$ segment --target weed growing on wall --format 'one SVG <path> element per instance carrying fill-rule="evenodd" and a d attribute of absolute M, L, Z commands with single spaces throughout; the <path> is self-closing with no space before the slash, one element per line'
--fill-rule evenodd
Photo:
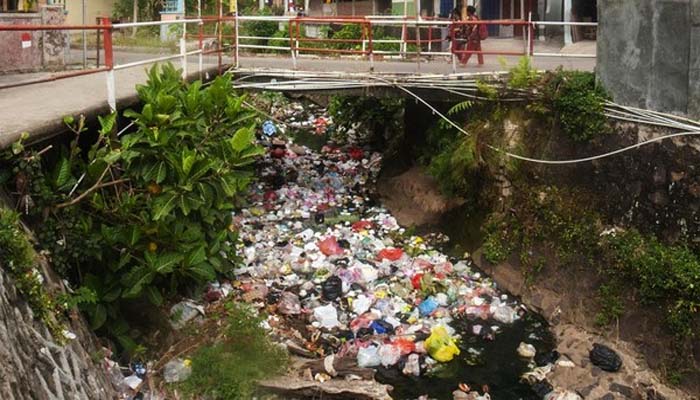
<path fill-rule="evenodd" d="M 13 279 L 18 290 L 26 300 L 33 312 L 35 317 L 45 323 L 55 340 L 60 343 L 64 342 L 63 326 L 57 318 L 60 308 L 44 287 L 40 272 L 36 268 L 37 262 L 35 252 L 26 235 L 20 228 L 19 217 L 17 213 L 0 205 L 0 266 L 9 272 Z"/>

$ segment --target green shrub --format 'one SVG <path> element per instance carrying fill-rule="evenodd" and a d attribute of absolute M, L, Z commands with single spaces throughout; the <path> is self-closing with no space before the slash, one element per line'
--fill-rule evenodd
<path fill-rule="evenodd" d="M 22 159 L 13 159 L 11 168 L 19 168 L 31 182 L 30 194 L 36 206 L 28 210 L 36 225 L 41 247 L 46 250 L 63 275 L 75 286 L 94 293 L 97 301 L 80 303 L 80 307 L 87 313 L 94 329 L 102 328 L 128 349 L 135 346 L 128 334 L 129 328 L 121 313 L 121 305 L 136 299 L 147 300 L 157 306 L 170 296 L 232 270 L 237 260 L 235 247 L 237 236 L 231 224 L 231 211 L 235 206 L 238 194 L 245 189 L 252 176 L 249 167 L 264 150 L 255 145 L 254 114 L 243 107 L 243 97 L 232 96 L 230 75 L 219 77 L 205 88 L 200 81 L 190 84 L 182 82 L 179 71 L 168 64 L 150 69 L 147 84 L 136 87 L 143 106 L 139 112 L 129 110 L 123 114 L 134 122 L 135 129 L 119 138 L 115 135 L 116 114 L 100 118 L 100 132 L 87 132 L 82 119 L 66 118 L 66 122 L 75 132 L 74 141 L 44 161 L 44 172 L 31 175 L 33 170 L 21 167 Z M 87 149 L 78 144 L 88 142 L 90 133 L 97 138 Z"/>
<path fill-rule="evenodd" d="M 665 304 L 669 326 L 673 332 L 682 337 L 695 336 L 694 329 L 700 310 L 700 257 L 685 246 L 672 246 L 664 245 L 654 238 L 646 237 L 634 229 L 605 236 L 602 245 L 606 251 L 608 262 L 603 272 L 607 276 L 636 287 L 644 304 Z"/>
<path fill-rule="evenodd" d="M 508 82 L 508 87 L 516 89 L 524 89 L 533 86 L 537 81 L 539 77 L 537 71 L 532 67 L 530 57 L 521 57 L 519 60 L 518 65 L 511 69 Z"/>
<path fill-rule="evenodd" d="M 262 318 L 253 314 L 251 310 L 243 306 L 230 303 L 227 310 L 228 316 L 226 320 L 227 325 L 223 338 L 218 338 L 215 344 L 202 347 L 192 356 L 192 375 L 181 386 L 185 392 L 193 396 L 224 400 L 235 399 L 249 399 L 254 397 L 256 381 L 284 371 L 287 363 L 286 350 L 272 343 L 266 331 L 261 326 Z"/>
<path fill-rule="evenodd" d="M 611 131 L 604 113 L 605 102 L 609 97 L 602 86 L 597 84 L 593 73 L 576 71 L 565 71 L 559 70 L 548 83 L 549 88 L 545 91 L 552 97 L 553 109 L 557 114 L 562 131 L 576 141 L 588 141 L 600 135 Z"/>

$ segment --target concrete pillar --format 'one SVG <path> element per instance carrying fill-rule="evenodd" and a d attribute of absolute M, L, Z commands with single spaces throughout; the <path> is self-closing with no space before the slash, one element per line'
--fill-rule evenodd
<path fill-rule="evenodd" d="M 599 21 L 597 47 L 597 73 L 600 80 L 611 93 L 616 102 L 648 109 L 700 117 L 700 0 L 641 0 L 634 2 L 614 0 L 598 0 Z"/>
<path fill-rule="evenodd" d="M 690 29 L 690 45 L 688 83 L 688 113 L 691 117 L 700 119 L 700 0 L 691 0 L 690 5 L 691 31 Z"/>

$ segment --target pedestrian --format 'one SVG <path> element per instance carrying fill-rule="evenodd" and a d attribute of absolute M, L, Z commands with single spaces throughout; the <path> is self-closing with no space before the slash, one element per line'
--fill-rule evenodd
<path fill-rule="evenodd" d="M 466 36 L 466 51 L 482 51 L 481 45 L 481 41 L 486 38 L 487 34 L 486 26 L 481 24 L 470 24 L 465 26 Z M 476 14 L 476 8 L 473 6 L 467 6 L 467 21 L 480 21 Z M 464 57 L 460 57 L 461 66 L 465 66 L 473 53 L 463 53 Z M 478 65 L 484 65 L 483 53 L 477 53 Z"/>
<path fill-rule="evenodd" d="M 457 57 L 461 64 L 465 55 L 466 54 L 461 52 L 464 51 L 466 46 L 467 32 L 468 27 L 462 24 L 454 24 L 454 28 L 451 33 L 447 38 L 448 40 L 452 40 L 453 42 L 452 48 Z M 453 23 L 461 21 L 461 14 L 459 9 L 455 8 L 450 15 L 450 19 Z"/>

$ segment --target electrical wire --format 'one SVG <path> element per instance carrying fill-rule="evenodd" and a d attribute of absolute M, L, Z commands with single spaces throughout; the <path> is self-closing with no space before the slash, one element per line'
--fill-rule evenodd
<path fill-rule="evenodd" d="M 464 77 L 474 77 L 470 74 L 453 74 L 446 80 L 444 75 L 415 77 L 407 76 L 382 76 L 375 74 L 348 74 L 340 78 L 337 73 L 293 73 L 273 71 L 268 73 L 246 75 L 234 81 L 234 87 L 239 89 L 252 88 L 262 90 L 293 91 L 333 90 L 378 87 L 394 87 L 404 92 L 425 106 L 462 134 L 469 136 L 468 132 L 434 107 L 427 101 L 415 93 L 410 89 L 421 89 L 440 90 L 467 98 L 481 100 L 486 99 L 466 92 L 477 92 L 478 88 L 474 79 L 460 79 Z M 700 135 L 700 122 L 670 114 L 620 105 L 606 100 L 604 107 L 606 117 L 613 119 L 675 129 L 683 131 L 649 139 L 635 144 L 601 154 L 575 159 L 552 160 L 527 157 L 491 145 L 486 146 L 492 150 L 508 157 L 523 161 L 548 165 L 562 165 L 588 162 L 605 158 L 639 148 L 654 143 L 674 138 Z M 245 80 L 262 76 L 273 76 L 279 78 L 293 78 L 293 81 L 240 84 Z M 522 101 L 531 94 L 522 90 L 515 90 L 510 93 L 523 97 L 509 98 L 505 101 Z"/>

